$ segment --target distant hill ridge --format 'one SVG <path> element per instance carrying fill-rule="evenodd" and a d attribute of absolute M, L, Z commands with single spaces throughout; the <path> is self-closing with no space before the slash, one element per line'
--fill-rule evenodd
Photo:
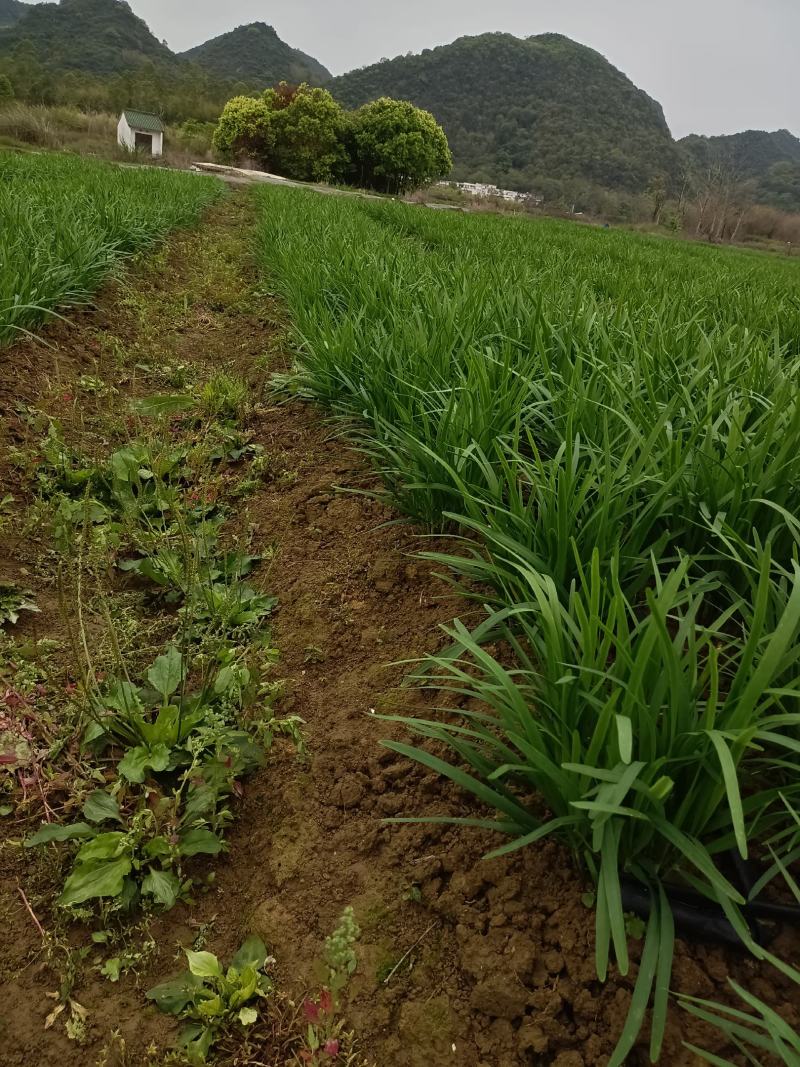
<path fill-rule="evenodd" d="M 693 134 L 682 139 L 678 144 L 697 167 L 706 168 L 714 164 L 730 167 L 738 180 L 748 183 L 755 200 L 792 212 L 800 212 L 800 139 L 784 128 L 776 131 L 747 130 L 737 134 L 706 137 Z"/>
<path fill-rule="evenodd" d="M 20 2 L 20 0 L 0 0 L 0 28 L 11 26 L 17 21 L 26 13 L 28 6 Z"/>
<path fill-rule="evenodd" d="M 61 0 L 61 2 L 25 5 L 26 9 L 10 28 L 0 33 L 0 54 L 12 52 L 23 43 L 29 44 L 38 60 L 50 68 L 65 70 L 74 69 L 100 75 L 113 75 L 122 70 L 130 70 L 149 62 L 170 66 L 176 62 L 176 56 L 153 35 L 144 21 L 136 15 L 125 0 Z"/>
<path fill-rule="evenodd" d="M 500 33 L 463 38 L 420 54 L 383 61 L 334 79 L 328 87 L 343 103 L 354 107 L 380 95 L 399 96 L 431 111 L 446 128 L 460 175 L 543 188 L 549 180 L 582 179 L 609 187 L 635 190 L 643 188 L 655 173 L 677 174 L 681 160 L 660 106 L 594 50 L 558 34 L 544 34 L 524 39 Z"/>
<path fill-rule="evenodd" d="M 330 80 L 332 74 L 318 61 L 282 41 L 273 27 L 260 22 L 242 26 L 182 53 L 182 57 L 201 66 L 205 70 L 221 78 L 246 82 L 257 82 L 265 86 L 284 80 L 293 83 L 307 82 L 314 85 L 320 85 Z"/>
<path fill-rule="evenodd" d="M 745 177 L 759 177 L 776 164 L 788 162 L 800 164 L 800 139 L 784 128 L 773 132 L 750 130 L 731 135 L 708 136 L 690 135 L 679 142 L 682 147 L 690 151 L 696 158 L 701 159 L 710 151 L 729 158 Z"/>
<path fill-rule="evenodd" d="M 25 4 L 15 0 L 0 0 L 0 56 L 12 54 L 23 42 L 30 46 L 37 60 L 51 70 L 80 70 L 92 75 L 113 76 L 152 64 L 165 71 L 176 72 L 193 63 L 215 78 L 231 82 L 242 81 L 248 86 L 268 85 L 281 80 L 319 84 L 330 79 L 330 72 L 316 60 L 283 42 L 272 27 L 259 23 L 241 27 L 193 49 L 181 56 L 173 52 L 153 35 L 145 22 L 136 15 L 126 0 L 62 0 L 58 3 Z"/>

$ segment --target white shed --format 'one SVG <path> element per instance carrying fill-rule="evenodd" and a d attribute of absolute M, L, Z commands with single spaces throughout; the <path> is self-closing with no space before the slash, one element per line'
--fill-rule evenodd
<path fill-rule="evenodd" d="M 121 114 L 118 125 L 118 145 L 132 152 L 141 151 L 154 157 L 160 157 L 163 153 L 164 125 L 157 115 L 129 109 L 125 109 Z"/>

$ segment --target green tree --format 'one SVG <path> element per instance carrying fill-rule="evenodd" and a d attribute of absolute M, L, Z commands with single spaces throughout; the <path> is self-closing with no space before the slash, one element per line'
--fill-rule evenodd
<path fill-rule="evenodd" d="M 763 202 L 773 204 L 783 210 L 790 212 L 800 211 L 800 163 L 785 161 L 773 165 L 758 185 L 758 198 Z"/>
<path fill-rule="evenodd" d="M 245 96 L 238 96 L 228 101 L 223 110 L 213 136 L 213 147 L 219 156 L 228 161 L 235 160 L 244 156 L 249 156 L 264 164 L 269 160 L 275 143 L 275 131 L 273 127 L 273 114 L 263 100 Z"/>
<path fill-rule="evenodd" d="M 302 84 L 294 93 L 284 91 L 282 87 L 267 92 L 265 106 L 272 108 L 271 124 L 274 131 L 273 163 L 278 172 L 288 177 L 305 181 L 327 181 L 343 176 L 348 159 L 343 143 L 344 113 L 341 107 L 326 90 Z"/>
<path fill-rule="evenodd" d="M 650 198 L 652 206 L 652 223 L 659 224 L 661 220 L 661 216 L 667 199 L 667 186 L 666 181 L 663 175 L 656 175 L 650 181 L 647 187 L 646 194 Z"/>
<path fill-rule="evenodd" d="M 279 84 L 264 91 L 263 98 L 272 112 L 283 110 L 289 106 L 295 99 L 299 91 L 299 87 L 290 85 L 285 81 L 281 81 Z"/>
<path fill-rule="evenodd" d="M 13 86 L 9 77 L 4 74 L 0 74 L 0 106 L 14 99 L 15 95 Z"/>
<path fill-rule="evenodd" d="M 432 115 L 408 102 L 383 97 L 362 107 L 355 113 L 350 134 L 357 182 L 386 192 L 405 193 L 444 177 L 451 172 L 453 162 L 446 135 Z"/>

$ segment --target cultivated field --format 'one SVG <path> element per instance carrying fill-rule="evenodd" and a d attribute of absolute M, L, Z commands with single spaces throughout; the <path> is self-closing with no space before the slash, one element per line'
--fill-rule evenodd
<path fill-rule="evenodd" d="M 0 342 L 7 342 L 60 306 L 82 303 L 91 295 L 116 261 L 140 250 L 175 228 L 196 221 L 203 209 L 221 192 L 217 182 L 204 178 L 143 168 L 124 168 L 63 156 L 7 153 L 0 155 L 0 232 L 2 236 L 2 261 L 0 265 Z"/>
<path fill-rule="evenodd" d="M 700 1064 L 796 1063 L 800 1017 L 795 866 L 800 855 L 799 265 L 792 261 L 561 223 L 478 217 L 272 187 L 222 194 L 216 180 L 47 157 L 1 157 L 0 361 L 0 752 L 4 769 L 0 885 L 9 949 L 0 980 L 7 1063 L 142 1065 L 182 1062 L 490 1067 L 600 1067 Z M 19 338 L 47 314 L 87 300 L 111 271 L 92 314 Z M 182 227 L 143 257 L 131 255 Z"/>
<path fill-rule="evenodd" d="M 393 505 L 420 523 L 463 532 L 456 553 L 436 556 L 488 610 L 480 626 L 450 628 L 451 647 L 421 665 L 420 683 L 455 696 L 461 709 L 410 724 L 418 736 L 440 742 L 437 753 L 395 742 L 390 747 L 449 777 L 485 804 L 511 842 L 491 854 L 533 846 L 549 834 L 563 839 L 597 885 L 596 964 L 602 980 L 613 956 L 623 974 L 629 969 L 625 911 L 649 897 L 649 919 L 631 1014 L 611 1064 L 623 1064 L 637 1037 L 646 1004 L 653 1006 L 651 1056 L 661 1047 L 674 948 L 674 907 L 689 887 L 700 901 L 698 913 L 686 915 L 683 933 L 697 936 L 715 913 L 760 956 L 740 909 L 780 873 L 781 860 L 750 878 L 740 867 L 753 852 L 798 856 L 800 568 L 797 561 L 800 508 L 800 307 L 796 264 L 558 224 L 443 216 L 393 204 L 365 205 L 271 190 L 262 193 L 264 263 L 277 275 L 295 325 L 300 361 L 294 386 L 352 421 L 359 443 L 378 465 Z"/>

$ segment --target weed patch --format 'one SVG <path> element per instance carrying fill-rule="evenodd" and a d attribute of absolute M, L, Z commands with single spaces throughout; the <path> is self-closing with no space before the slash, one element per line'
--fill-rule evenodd
<path fill-rule="evenodd" d="M 162 357 L 162 343 L 181 329 L 213 329 L 218 308 L 208 292 L 162 293 L 156 281 L 166 261 L 162 251 L 148 265 L 153 291 L 124 282 L 118 306 L 134 325 L 129 333 L 101 330 L 97 368 L 53 381 L 56 414 L 33 404 L 16 408 L 30 444 L 9 453 L 23 499 L 2 498 L 0 521 L 12 514 L 41 545 L 31 572 L 34 599 L 23 585 L 2 587 L 6 630 L 0 634 L 0 746 L 4 767 L 0 812 L 18 834 L 3 847 L 23 851 L 25 869 L 47 875 L 19 886 L 28 916 L 42 936 L 48 966 L 60 976 L 44 1031 L 87 1049 L 97 1042 L 93 1013 L 80 992 L 92 975 L 127 989 L 153 968 L 161 950 L 152 930 L 179 903 L 189 908 L 216 891 L 215 868 L 226 851 L 248 777 L 278 755 L 278 740 L 303 760 L 306 754 L 301 718 L 274 710 L 286 690 L 275 670 L 278 657 L 268 626 L 278 599 L 262 589 L 258 570 L 270 554 L 270 546 L 253 549 L 252 532 L 236 508 L 272 472 L 272 461 L 255 442 L 248 423 L 259 394 L 230 367 Z M 305 1044 L 306 1026 L 257 961 L 242 967 L 239 955 L 208 994 L 196 989 L 180 1011 L 196 1031 L 174 1060 L 198 1059 L 212 1048 L 221 1060 L 261 1041 L 266 1056 L 284 1048 L 288 1059 Z M 50 621 L 57 610 L 59 641 L 38 641 L 10 636 L 39 603 Z M 100 1057 L 128 1063 L 127 1040 L 113 1033 Z M 215 272 L 231 269 L 228 250 L 197 276 L 213 290 Z M 238 280 L 229 283 L 238 307 L 248 300 Z M 141 1053 L 149 1064 L 163 1062 L 154 1045 Z M 190 951 L 190 970 L 205 952 L 196 944 Z M 269 987 L 269 1011 L 253 1007 Z M 251 996 L 251 970 L 257 972 L 258 997 Z M 197 235 L 209 256 L 218 249 Z"/>

